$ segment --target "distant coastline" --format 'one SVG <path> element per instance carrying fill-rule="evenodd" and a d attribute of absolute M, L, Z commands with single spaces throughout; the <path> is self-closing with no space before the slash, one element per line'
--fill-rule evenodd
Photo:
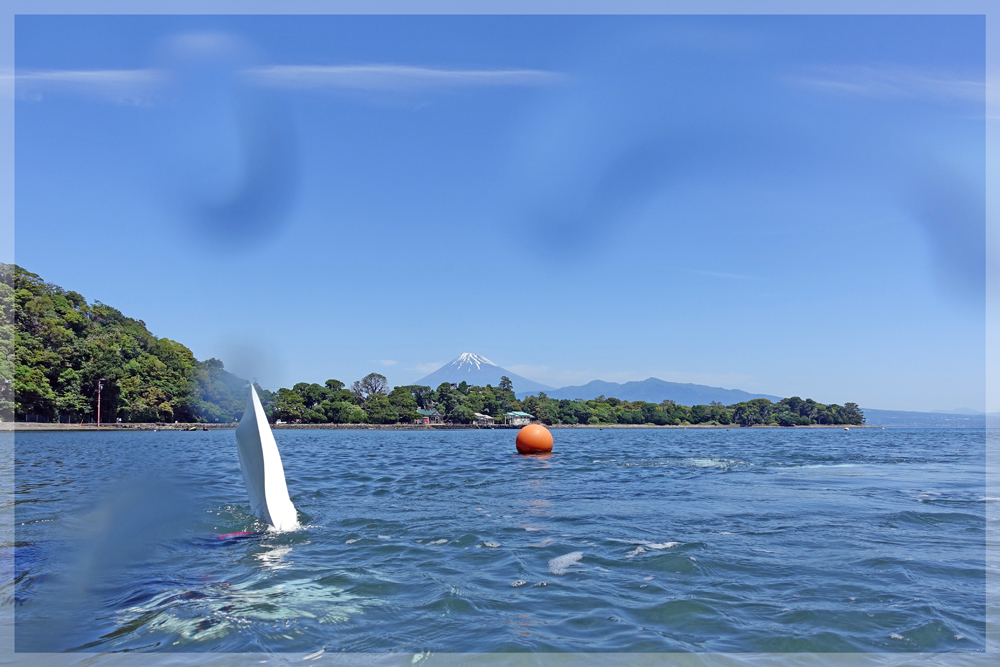
<path fill-rule="evenodd" d="M 99 427 L 94 424 L 67 424 L 39 422 L 0 422 L 0 431 L 89 431 L 110 432 L 145 431 L 198 431 L 235 430 L 237 424 L 199 423 L 158 424 L 154 423 L 137 423 L 103 424 Z M 316 424 L 271 424 L 273 430 L 394 430 L 417 431 L 467 430 L 517 430 L 521 427 L 506 425 L 482 426 L 470 424 L 343 424 L 320 423 Z M 619 424 L 553 424 L 546 427 L 552 429 L 591 429 L 604 430 L 641 429 L 694 430 L 720 430 L 777 429 L 787 431 L 793 429 L 827 429 L 844 430 L 844 425 L 817 424 L 787 427 L 772 424 L 743 427 L 736 425 L 695 424 L 687 425 Z M 880 429 L 884 427 L 872 425 L 850 425 L 849 429 Z"/>

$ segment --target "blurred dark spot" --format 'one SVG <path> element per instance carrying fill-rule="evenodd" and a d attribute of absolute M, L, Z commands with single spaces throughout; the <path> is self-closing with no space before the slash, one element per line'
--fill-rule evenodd
<path fill-rule="evenodd" d="M 921 224 L 929 241 L 939 283 L 951 296 L 981 303 L 985 296 L 986 261 L 985 214 L 985 176 L 969 177 L 947 168 L 939 168 L 917 179 L 915 194 L 917 219 Z"/>
<path fill-rule="evenodd" d="M 242 147 L 242 178 L 236 192 L 222 201 L 206 204 L 200 209 L 202 229 L 223 248 L 241 248 L 258 243 L 276 232 L 284 222 L 293 201 L 298 180 L 297 148 L 291 120 L 275 102 L 261 101 L 241 109 L 239 131 Z"/>

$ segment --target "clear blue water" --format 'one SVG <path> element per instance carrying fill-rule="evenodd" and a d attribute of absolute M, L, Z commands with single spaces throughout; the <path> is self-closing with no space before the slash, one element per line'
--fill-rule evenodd
<path fill-rule="evenodd" d="M 391 432 L 302 430 L 276 432 L 292 499 L 300 511 L 301 531 L 222 540 L 217 534 L 264 528 L 250 516 L 232 432 L 18 433 L 15 445 L 15 638 L 17 651 L 87 651 L 454 652 L 546 651 L 601 652 L 973 652 L 985 649 L 985 521 L 992 500 L 984 493 L 985 435 L 973 430 L 555 430 L 556 452 L 548 457 L 521 457 L 514 452 L 514 431 Z"/>

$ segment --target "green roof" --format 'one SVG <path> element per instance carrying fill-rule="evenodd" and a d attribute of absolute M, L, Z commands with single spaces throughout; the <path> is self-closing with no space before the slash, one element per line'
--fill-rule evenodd
<path fill-rule="evenodd" d="M 425 416 L 432 416 L 436 414 L 439 414 L 437 410 L 418 409 L 417 412 L 422 415 Z"/>
<path fill-rule="evenodd" d="M 505 413 L 507 416 L 511 416 L 526 417 L 534 419 L 534 416 L 522 411 L 513 411 Z"/>

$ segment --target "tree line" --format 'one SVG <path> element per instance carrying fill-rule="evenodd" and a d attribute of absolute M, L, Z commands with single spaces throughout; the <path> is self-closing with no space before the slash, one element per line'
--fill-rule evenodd
<path fill-rule="evenodd" d="M 443 383 L 433 390 L 430 386 L 410 385 L 394 387 L 390 392 L 385 376 L 373 372 L 348 388 L 340 380 L 330 379 L 324 385 L 300 383 L 289 389 L 282 388 L 274 392 L 257 389 L 270 420 L 294 423 L 367 423 L 378 424 L 411 423 L 419 417 L 418 409 L 435 410 L 449 423 L 468 424 L 476 421 L 476 413 L 489 415 L 502 422 L 508 411 L 525 411 L 547 425 L 573 424 L 608 425 L 689 425 L 702 424 L 747 426 L 766 425 L 789 426 L 816 425 L 861 425 L 865 416 L 855 403 L 823 405 L 811 399 L 786 398 L 776 403 L 760 398 L 725 406 L 717 402 L 706 405 L 684 406 L 667 399 L 658 403 L 622 400 L 601 396 L 588 401 L 551 398 L 542 393 L 517 400 L 510 378 L 502 377 L 498 387 Z"/>
<path fill-rule="evenodd" d="M 46 421 L 90 421 L 96 413 L 99 380 L 104 379 L 101 395 L 102 421 L 149 422 L 225 422 L 237 420 L 244 411 L 247 382 L 227 371 L 219 359 L 197 360 L 189 349 L 177 342 L 152 335 L 141 320 L 135 320 L 100 302 L 89 304 L 81 295 L 47 282 L 16 265 L 0 265 L 0 417 Z M 551 398 L 542 393 L 517 400 L 510 378 L 502 377 L 497 387 L 444 383 L 435 388 L 421 385 L 389 386 L 384 375 L 371 373 L 349 385 L 333 378 L 321 384 L 304 382 L 272 392 L 256 386 L 269 420 L 293 423 L 378 424 L 411 423 L 421 416 L 418 410 L 435 410 L 450 423 L 470 424 L 482 413 L 502 422 L 508 411 L 524 411 L 546 424 L 760 425 L 863 424 L 865 418 L 856 404 L 826 405 L 792 396 L 776 403 L 758 398 L 728 406 L 717 403 L 687 407 L 668 400 L 656 403 L 601 397 L 584 401 Z"/>
<path fill-rule="evenodd" d="M 290 389 L 282 388 L 272 392 L 258 387 L 258 393 L 268 417 L 273 421 L 312 423 L 367 423 L 378 424 L 411 423 L 421 416 L 418 410 L 431 410 L 439 412 L 444 420 L 452 423 L 467 424 L 477 420 L 476 413 L 489 415 L 502 421 L 507 411 L 520 409 L 520 403 L 515 397 L 511 381 L 504 375 L 497 387 L 470 386 L 464 381 L 458 384 L 443 383 L 435 389 L 421 385 L 396 386 L 390 391 L 385 377 L 377 373 L 371 373 L 347 388 L 345 383 L 333 378 L 323 384 L 298 383 Z"/>

